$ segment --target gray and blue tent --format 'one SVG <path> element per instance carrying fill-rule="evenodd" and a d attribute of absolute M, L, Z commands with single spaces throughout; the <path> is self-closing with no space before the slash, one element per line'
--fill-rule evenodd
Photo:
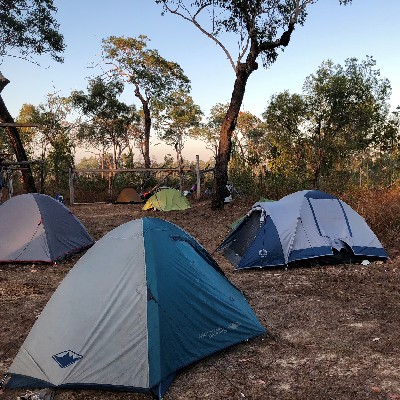
<path fill-rule="evenodd" d="M 231 232 L 218 249 L 223 251 L 225 257 L 238 268 L 273 267 L 305 262 L 332 263 L 367 260 L 387 260 L 388 256 L 378 239 L 362 217 L 347 204 L 333 195 L 314 190 L 304 190 L 289 195 L 275 202 L 257 202 L 237 227 Z"/>
<path fill-rule="evenodd" d="M 63 204 L 49 196 L 42 194 L 24 194 L 11 198 L 0 206 L 0 219 L 1 223 L 0 238 L 0 262 L 12 263 L 17 262 L 38 262 L 51 263 L 83 250 L 91 246 L 94 242 L 87 230 L 74 214 Z"/>
<path fill-rule="evenodd" d="M 225 276 L 214 260 L 195 239 L 174 224 L 155 218 L 143 218 L 126 223 L 109 232 L 86 252 L 65 278 L 51 298 L 30 332 L 9 369 L 11 378 L 6 387 L 52 387 L 76 389 L 83 388 L 142 392 L 161 398 L 178 370 L 202 358 L 233 345 L 266 332 L 242 294 Z"/>

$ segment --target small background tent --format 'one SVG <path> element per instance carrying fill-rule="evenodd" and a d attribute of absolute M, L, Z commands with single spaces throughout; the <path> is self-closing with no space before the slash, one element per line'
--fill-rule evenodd
<path fill-rule="evenodd" d="M 134 391 L 160 396 L 166 391 L 177 370 L 215 352 L 265 332 L 241 292 L 229 282 L 215 262 L 202 246 L 183 230 L 171 223 L 155 218 L 143 218 L 126 223 L 109 232 L 92 246 L 71 270 L 53 295 L 34 325 L 10 367 L 11 378 L 6 387 L 42 387 L 79 388 Z"/>
<path fill-rule="evenodd" d="M 149 198 L 143 208 L 143 210 L 158 210 L 165 211 L 180 210 L 184 210 L 190 208 L 190 204 L 188 200 L 185 196 L 181 196 L 180 192 L 175 189 L 164 189 L 157 192 Z"/>
<path fill-rule="evenodd" d="M 135 189 L 131 188 L 128 187 L 121 190 L 116 200 L 116 203 L 121 204 L 128 203 L 133 204 L 142 203 L 143 201 L 140 196 Z"/>
<path fill-rule="evenodd" d="M 0 262 L 53 262 L 91 246 L 94 242 L 82 223 L 74 216 L 68 208 L 58 201 L 51 197 L 43 194 L 24 194 L 11 198 L 0 206 L 0 219 L 1 223 L 0 238 Z"/>
<path fill-rule="evenodd" d="M 322 263 L 329 263 L 380 259 L 386 260 L 388 256 L 378 239 L 361 216 L 348 205 L 336 197 L 320 191 L 310 190 L 304 190 L 287 196 L 276 202 L 258 202 L 236 228 L 231 232 L 218 249 L 223 251 L 226 258 L 238 268 L 269 267 L 286 265 L 292 263 L 312 260 Z"/>

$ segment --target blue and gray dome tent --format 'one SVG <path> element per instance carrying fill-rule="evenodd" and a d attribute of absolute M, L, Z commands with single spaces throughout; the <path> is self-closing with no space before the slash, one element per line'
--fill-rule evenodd
<path fill-rule="evenodd" d="M 388 256 L 378 239 L 361 216 L 343 201 L 332 195 L 317 190 L 304 190 L 289 195 L 275 202 L 257 202 L 238 226 L 231 232 L 218 249 L 223 251 L 226 258 L 239 269 L 246 268 L 283 266 L 293 263 L 306 262 L 333 263 L 350 261 L 355 262 L 363 260 L 387 260 Z"/>
<path fill-rule="evenodd" d="M 217 264 L 200 244 L 176 225 L 157 218 L 143 218 L 126 223 L 109 232 L 82 256 L 57 289 L 34 325 L 10 367 L 11 378 L 6 387 L 45 387 L 101 389 L 143 392 L 160 398 L 172 381 L 176 371 L 206 356 L 265 332 L 243 295 L 224 275 Z"/>
<path fill-rule="evenodd" d="M 8 200 L 0 206 L 0 262 L 38 262 L 51 263 L 90 247 L 94 242 L 84 226 L 68 208 L 58 201 L 47 195 L 34 193 L 19 195 Z"/>

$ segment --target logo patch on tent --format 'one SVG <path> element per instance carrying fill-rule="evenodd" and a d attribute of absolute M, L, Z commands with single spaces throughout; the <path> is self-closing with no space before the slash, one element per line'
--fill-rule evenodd
<path fill-rule="evenodd" d="M 266 257 L 268 255 L 268 251 L 265 249 L 261 249 L 259 252 L 259 256 L 262 257 Z"/>
<path fill-rule="evenodd" d="M 232 330 L 236 330 L 240 325 L 240 323 L 239 323 L 235 322 L 237 323 L 232 323 L 227 327 Z"/>
<path fill-rule="evenodd" d="M 68 350 L 56 354 L 51 357 L 57 362 L 57 363 L 61 368 L 65 368 L 73 364 L 83 358 L 83 356 L 76 353 L 70 350 Z"/>

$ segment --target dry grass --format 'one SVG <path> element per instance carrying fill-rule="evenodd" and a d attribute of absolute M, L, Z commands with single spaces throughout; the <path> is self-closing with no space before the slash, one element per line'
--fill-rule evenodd
<path fill-rule="evenodd" d="M 230 348 L 197 363 L 180 372 L 165 396 L 165 400 L 214 399 L 328 400 L 400 399 L 400 274 L 398 209 L 400 203 L 397 190 L 375 193 L 363 192 L 343 195 L 344 199 L 361 213 L 371 225 L 387 248 L 392 258 L 391 264 L 345 265 L 289 269 L 236 271 L 220 254 L 213 254 L 230 280 L 242 290 L 269 334 Z M 0 334 L 0 371 L 7 369 L 36 318 L 59 283 L 80 256 L 76 256 L 71 260 L 63 262 L 54 267 L 26 265 L 4 265 L 0 267 L 0 305 L 3 312 Z M 176 224 L 190 233 L 211 253 L 229 232 L 229 224 L 248 211 L 251 204 L 236 202 L 220 212 L 211 211 L 208 203 L 193 203 L 191 209 L 179 212 L 158 213 L 141 211 L 140 205 L 77 205 L 71 208 L 96 239 L 123 222 L 144 216 L 163 218 Z M 56 399 L 149 399 L 145 395 L 96 391 L 72 391 L 56 390 Z M 6 390 L 1 399 L 14 399 L 26 391 L 20 390 Z"/>
<path fill-rule="evenodd" d="M 342 198 L 360 214 L 364 217 L 371 228 L 380 239 L 386 248 L 396 255 L 400 244 L 400 188 L 395 187 L 390 189 L 362 190 L 356 190 L 344 194 Z"/>

